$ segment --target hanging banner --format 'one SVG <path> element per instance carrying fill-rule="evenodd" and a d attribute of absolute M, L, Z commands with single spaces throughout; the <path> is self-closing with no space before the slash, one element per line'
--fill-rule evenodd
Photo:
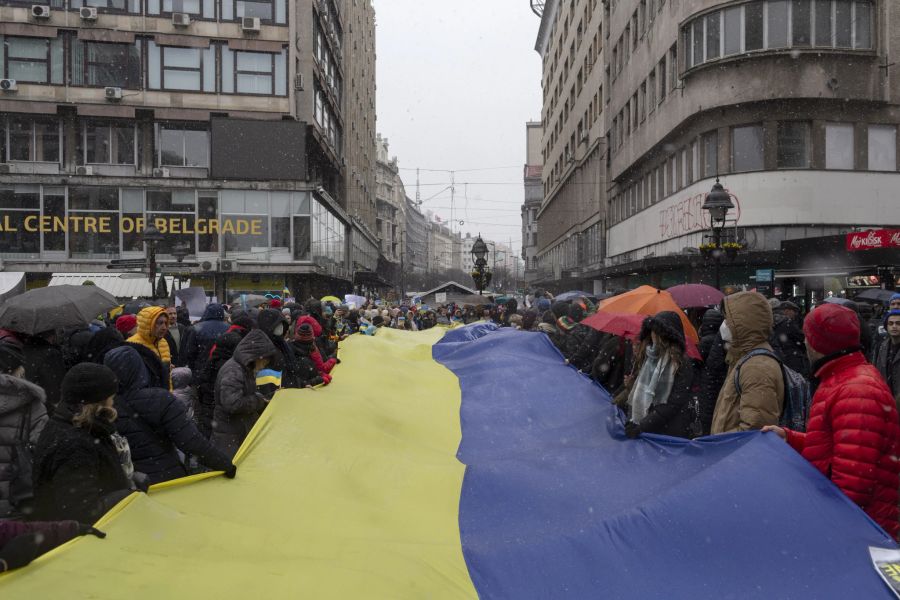
<path fill-rule="evenodd" d="M 871 230 L 862 232 L 855 232 L 847 234 L 846 243 L 846 249 L 849 251 L 858 251 L 887 248 L 900 248 L 900 229 Z"/>

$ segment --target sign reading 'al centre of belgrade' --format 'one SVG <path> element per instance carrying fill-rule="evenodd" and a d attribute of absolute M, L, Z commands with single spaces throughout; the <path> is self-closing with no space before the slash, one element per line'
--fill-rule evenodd
<path fill-rule="evenodd" d="M 113 233 L 114 228 L 122 233 L 142 233 L 148 224 L 148 219 L 144 217 L 81 216 L 75 215 L 64 217 L 30 215 L 15 223 L 7 214 L 0 218 L 0 232 L 9 232 L 24 231 L 30 233 L 60 233 L 64 232 L 85 233 Z M 179 217 L 155 217 L 149 220 L 162 234 L 212 234 L 263 235 L 263 218 L 247 219 L 234 218 L 222 219 L 199 219 Z"/>

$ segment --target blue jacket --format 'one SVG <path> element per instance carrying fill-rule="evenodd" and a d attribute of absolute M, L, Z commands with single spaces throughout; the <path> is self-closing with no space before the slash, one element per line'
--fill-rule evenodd
<path fill-rule="evenodd" d="M 201 321 L 188 331 L 187 337 L 182 344 L 182 362 L 196 374 L 200 373 L 209 357 L 210 350 L 218 337 L 227 331 L 229 325 L 225 321 L 225 313 L 223 305 L 214 303 L 207 306 Z"/>

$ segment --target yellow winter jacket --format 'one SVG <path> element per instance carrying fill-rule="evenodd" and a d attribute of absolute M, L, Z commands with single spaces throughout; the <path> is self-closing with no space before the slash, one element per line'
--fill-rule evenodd
<path fill-rule="evenodd" d="M 165 367 L 168 368 L 171 363 L 171 358 L 169 346 L 165 339 L 160 339 L 154 344 L 151 334 L 153 326 L 160 317 L 168 319 L 165 309 L 161 307 L 148 307 L 141 310 L 137 316 L 137 332 L 127 340 L 127 342 L 141 345 L 151 350 L 158 356 Z"/>

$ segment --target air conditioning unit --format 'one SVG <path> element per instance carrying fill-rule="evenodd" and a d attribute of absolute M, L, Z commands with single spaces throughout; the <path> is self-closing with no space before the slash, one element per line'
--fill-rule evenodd
<path fill-rule="evenodd" d="M 295 75 L 294 83 L 294 87 L 295 91 L 304 91 L 304 76 L 301 72 Z"/>
<path fill-rule="evenodd" d="M 0 89 L 4 92 L 11 93 L 17 91 L 17 83 L 15 79 L 0 79 Z"/>
<path fill-rule="evenodd" d="M 12 166 L 9 164 L 4 163 L 0 163 L 0 174 L 8 174 L 12 172 Z"/>
<path fill-rule="evenodd" d="M 49 5 L 31 5 L 31 11 L 32 17 L 36 19 L 49 19 L 51 16 L 51 10 Z"/>
<path fill-rule="evenodd" d="M 260 18 L 256 17 L 242 17 L 241 22 L 241 27 L 244 32 L 260 32 L 261 23 Z"/>
<path fill-rule="evenodd" d="M 123 93 L 122 88 L 118 87 L 105 87 L 104 91 L 105 97 L 108 101 L 120 101 L 123 97 Z"/>
<path fill-rule="evenodd" d="M 232 260 L 219 260 L 219 270 L 222 272 L 232 272 L 236 270 L 236 262 Z"/>
<path fill-rule="evenodd" d="M 93 176 L 93 166 L 76 166 L 76 175 L 83 176 Z"/>
<path fill-rule="evenodd" d="M 97 8 L 84 6 L 80 8 L 79 13 L 81 19 L 87 21 L 96 21 L 98 17 L 98 13 Z"/>
<path fill-rule="evenodd" d="M 190 14 L 182 13 L 172 13 L 172 22 L 174 26 L 179 27 L 186 27 L 190 26 L 191 22 Z"/>
<path fill-rule="evenodd" d="M 164 167 L 156 168 L 152 171 L 153 177 L 157 177 L 166 178 L 170 177 L 170 173 L 169 169 Z"/>
<path fill-rule="evenodd" d="M 212 262 L 210 261 L 203 261 L 200 266 L 202 271 L 208 272 L 213 270 L 214 266 Z"/>

